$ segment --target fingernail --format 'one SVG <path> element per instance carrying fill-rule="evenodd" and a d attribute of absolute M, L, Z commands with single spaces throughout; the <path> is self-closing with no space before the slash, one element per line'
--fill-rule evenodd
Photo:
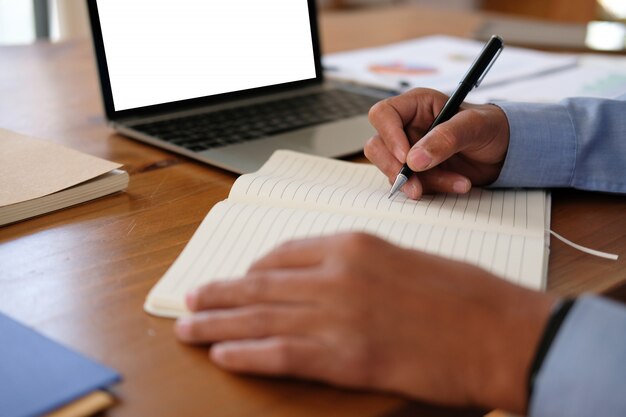
<path fill-rule="evenodd" d="M 221 363 L 225 362 L 226 358 L 225 349 L 221 348 L 219 345 L 215 345 L 211 348 L 210 352 L 210 356 L 214 362 Z"/>
<path fill-rule="evenodd" d="M 417 184 L 412 182 L 408 182 L 400 189 L 411 199 L 418 199 L 420 195 L 421 191 L 421 187 Z"/>
<path fill-rule="evenodd" d="M 191 310 L 195 310 L 197 307 L 198 298 L 198 294 L 197 290 L 193 290 L 189 292 L 186 295 L 185 299 L 187 307 Z"/>
<path fill-rule="evenodd" d="M 415 170 L 421 171 L 426 169 L 432 164 L 433 160 L 432 156 L 423 148 L 413 148 L 409 153 L 407 160 L 411 162 L 411 167 Z"/>
<path fill-rule="evenodd" d="M 469 191 L 471 184 L 466 180 L 458 180 L 453 183 L 453 191 L 457 193 L 463 194 Z"/>
<path fill-rule="evenodd" d="M 413 198 L 416 199 L 420 199 L 422 195 L 423 190 L 421 185 L 415 184 L 413 184 L 413 193 L 414 191 Z"/>
<path fill-rule="evenodd" d="M 177 320 L 176 325 L 176 331 L 179 337 L 186 339 L 188 339 L 191 334 L 192 323 L 192 319 L 188 317 L 182 317 Z"/>

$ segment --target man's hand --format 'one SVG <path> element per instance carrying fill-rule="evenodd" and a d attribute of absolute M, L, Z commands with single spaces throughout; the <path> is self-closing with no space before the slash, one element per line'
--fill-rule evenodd
<path fill-rule="evenodd" d="M 370 235 L 351 233 L 336 236 L 295 241 L 283 245 L 255 263 L 244 278 L 210 283 L 189 294 L 186 302 L 193 314 L 178 321 L 175 331 L 180 340 L 190 343 L 212 344 L 211 357 L 219 366 L 231 371 L 269 375 L 283 375 L 314 379 L 341 386 L 385 390 L 432 402 L 507 409 L 516 412 L 525 411 L 527 372 L 553 300 L 551 296 L 522 289 L 493 276 L 479 268 L 414 251 L 400 248 Z"/>
<path fill-rule="evenodd" d="M 365 155 L 393 182 L 405 161 L 416 174 L 401 188 L 410 198 L 417 199 L 424 193 L 441 192 L 467 193 L 472 185 L 486 185 L 496 180 L 501 170 L 508 147 L 509 135 L 508 121 L 503 111 L 495 105 L 462 105 L 458 113 L 448 121 L 439 125 L 426 135 L 428 129 L 449 97 L 429 89 L 414 89 L 404 94 L 381 101 L 372 107 L 369 113 L 370 122 L 378 132 L 365 146 Z"/>

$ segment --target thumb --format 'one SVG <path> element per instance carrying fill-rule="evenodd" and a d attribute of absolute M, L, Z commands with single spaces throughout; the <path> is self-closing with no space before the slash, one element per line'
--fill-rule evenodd
<path fill-rule="evenodd" d="M 429 132 L 413 146 L 407 155 L 407 163 L 412 170 L 416 172 L 426 171 L 438 165 L 457 153 L 463 150 L 471 143 L 474 137 L 476 119 L 472 120 L 471 111 L 461 111 L 449 120 L 438 125 Z"/>

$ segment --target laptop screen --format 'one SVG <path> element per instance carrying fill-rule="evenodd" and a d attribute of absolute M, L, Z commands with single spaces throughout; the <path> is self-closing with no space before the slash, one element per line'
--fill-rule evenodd
<path fill-rule="evenodd" d="M 305 80 L 316 79 L 316 67 L 308 1 L 304 0 L 179 0 L 164 1 L 143 0 L 97 0 L 97 6 L 114 110 L 121 111 Z"/>

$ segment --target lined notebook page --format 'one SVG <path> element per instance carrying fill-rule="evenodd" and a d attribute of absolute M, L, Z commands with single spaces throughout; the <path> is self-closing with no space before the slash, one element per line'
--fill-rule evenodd
<path fill-rule="evenodd" d="M 261 202 L 288 207 L 324 210 L 371 216 L 384 216 L 390 218 L 434 224 L 528 236 L 543 236 L 545 227 L 546 195 L 544 191 L 508 190 L 495 191 L 476 189 L 465 195 L 450 194 L 428 195 L 417 201 L 409 199 L 402 193 L 396 194 L 393 199 L 388 199 L 389 184 L 387 178 L 373 165 L 347 162 L 288 151 L 277 151 L 259 171 L 241 177 L 235 182 L 228 200 L 255 203 Z"/>
<path fill-rule="evenodd" d="M 460 229 L 447 225 L 427 224 L 387 218 L 334 213 L 329 211 L 306 210 L 260 204 L 224 201 L 214 206 L 178 259 L 149 294 L 145 307 L 148 312 L 162 316 L 177 317 L 184 313 L 184 295 L 190 290 L 211 280 L 238 278 L 246 272 L 252 262 L 281 243 L 291 239 L 332 234 L 344 231 L 363 231 L 371 233 L 402 246 L 413 248 L 476 264 L 513 282 L 532 288 L 538 289 L 543 286 L 544 266 L 544 237 L 506 234 L 489 231 Z"/>

